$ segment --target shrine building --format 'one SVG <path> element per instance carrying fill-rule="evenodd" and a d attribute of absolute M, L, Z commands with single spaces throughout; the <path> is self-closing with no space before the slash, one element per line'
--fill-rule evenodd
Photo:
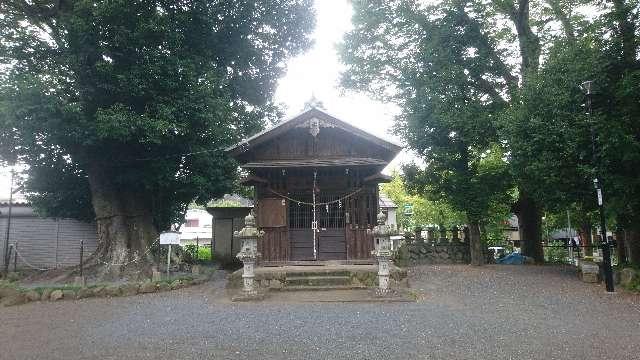
<path fill-rule="evenodd" d="M 258 244 L 262 265 L 292 264 L 334 260 L 347 264 L 374 263 L 371 253 L 374 246 L 372 237 L 367 230 L 376 225 L 376 216 L 378 212 L 379 183 L 391 180 L 381 172 L 401 150 L 401 146 L 357 128 L 317 108 L 313 107 L 300 114 L 282 122 L 227 149 L 228 153 L 235 158 L 246 172 L 243 184 L 255 186 L 255 214 L 258 227 L 265 233 Z"/>

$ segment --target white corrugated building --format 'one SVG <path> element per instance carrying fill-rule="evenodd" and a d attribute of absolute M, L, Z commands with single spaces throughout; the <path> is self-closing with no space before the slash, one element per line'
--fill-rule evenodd
<path fill-rule="evenodd" d="M 31 206 L 24 202 L 19 202 L 12 205 L 9 236 L 7 240 L 7 233 L 9 206 L 7 201 L 0 201 L 0 262 L 4 267 L 5 248 L 13 246 L 17 247 L 18 252 L 17 263 L 18 268 L 30 268 L 49 269 L 64 266 L 78 265 L 80 256 L 80 242 L 84 239 L 84 255 L 88 256 L 95 251 L 97 244 L 96 224 L 92 223 L 87 223 L 72 219 L 46 218 L 40 217 L 36 214 Z M 15 251 L 12 253 L 10 263 L 13 269 Z"/>

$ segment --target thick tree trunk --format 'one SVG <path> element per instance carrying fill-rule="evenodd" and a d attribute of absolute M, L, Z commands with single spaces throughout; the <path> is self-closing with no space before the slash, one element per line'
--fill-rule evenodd
<path fill-rule="evenodd" d="M 631 265 L 640 266 L 640 229 L 634 229 L 627 231 L 627 236 L 626 240 L 628 240 L 627 245 L 628 254 L 627 255 L 628 261 Z"/>
<path fill-rule="evenodd" d="M 106 271 L 113 274 L 117 274 L 124 269 L 125 264 L 139 266 L 147 264 L 151 258 L 147 250 L 158 235 L 154 225 L 148 198 L 143 191 L 126 189 L 113 184 L 109 176 L 98 166 L 94 165 L 87 171 L 90 185 L 93 207 L 96 215 L 98 246 L 92 258 L 99 264 L 104 265 Z"/>
<path fill-rule="evenodd" d="M 519 198 L 514 206 L 514 211 L 518 218 L 521 242 L 521 251 L 522 255 L 533 258 L 536 263 L 544 263 L 544 255 L 542 247 L 541 220 L 541 212 L 540 208 L 536 202 L 524 192 L 520 192 Z"/>
<path fill-rule="evenodd" d="M 584 246 L 583 251 L 583 256 L 593 256 L 593 250 L 590 246 L 592 245 L 591 234 L 592 226 L 590 222 L 586 222 L 581 225 L 579 230 L 580 244 L 582 246 Z"/>
<path fill-rule="evenodd" d="M 471 220 L 469 224 L 469 241 L 471 260 L 471 264 L 475 266 L 480 266 L 485 264 L 486 260 L 483 248 L 484 247 L 482 243 L 479 221 L 475 220 Z"/>
<path fill-rule="evenodd" d="M 618 259 L 618 264 L 627 263 L 626 239 L 627 233 L 623 228 L 618 228 L 615 233 L 616 241 L 616 247 Z"/>

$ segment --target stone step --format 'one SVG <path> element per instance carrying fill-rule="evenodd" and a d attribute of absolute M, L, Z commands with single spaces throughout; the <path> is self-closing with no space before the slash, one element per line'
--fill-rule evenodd
<path fill-rule="evenodd" d="M 330 286 L 351 285 L 351 278 L 348 276 L 299 276 L 293 277 L 287 276 L 286 281 L 286 286 Z"/>
<path fill-rule="evenodd" d="M 310 271 L 299 270 L 297 271 L 288 271 L 285 273 L 287 278 L 310 277 L 343 276 L 349 276 L 351 272 L 347 271 L 332 270 L 320 271 L 316 270 Z"/>
<path fill-rule="evenodd" d="M 301 285 L 295 286 L 290 286 L 288 285 L 279 289 L 274 289 L 281 291 L 320 291 L 343 290 L 359 290 L 366 289 L 366 286 L 356 285 L 329 285 L 307 286 L 308 285 L 300 286 Z"/>

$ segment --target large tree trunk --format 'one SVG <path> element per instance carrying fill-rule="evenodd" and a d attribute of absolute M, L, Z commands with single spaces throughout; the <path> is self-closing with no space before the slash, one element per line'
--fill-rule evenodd
<path fill-rule="evenodd" d="M 590 247 L 592 244 L 591 236 L 592 226 L 590 222 L 585 222 L 580 225 L 579 233 L 580 241 L 580 245 L 584 247 L 584 252 L 583 256 L 593 256 L 593 249 Z"/>
<path fill-rule="evenodd" d="M 623 228 L 618 228 L 615 233 L 617 254 L 618 260 L 618 264 L 626 263 L 627 262 L 626 239 L 627 233 Z"/>
<path fill-rule="evenodd" d="M 521 241 L 521 251 L 522 255 L 533 258 L 536 263 L 544 263 L 544 255 L 542 247 L 541 220 L 541 210 L 538 204 L 530 197 L 526 193 L 521 191 L 519 198 L 514 206 L 514 211 L 518 217 L 518 221 Z"/>
<path fill-rule="evenodd" d="M 156 238 L 158 234 L 153 223 L 153 219 L 150 209 L 149 196 L 139 189 L 124 189 L 114 184 L 109 176 L 97 165 L 92 165 L 87 171 L 90 185 L 93 207 L 96 215 L 98 246 L 92 257 L 99 265 L 103 265 L 105 272 L 115 275 L 121 272 L 128 265 L 136 267 L 148 265 L 151 258 L 147 250 Z"/>
<path fill-rule="evenodd" d="M 634 228 L 627 232 L 627 238 L 626 236 L 628 253 L 627 256 L 628 260 L 631 265 L 640 266 L 640 229 Z"/>
<path fill-rule="evenodd" d="M 471 220 L 469 223 L 469 244 L 470 248 L 471 264 L 475 266 L 480 266 L 486 264 L 486 258 L 483 250 L 484 246 L 483 247 L 482 241 L 479 221 L 475 220 Z"/>

